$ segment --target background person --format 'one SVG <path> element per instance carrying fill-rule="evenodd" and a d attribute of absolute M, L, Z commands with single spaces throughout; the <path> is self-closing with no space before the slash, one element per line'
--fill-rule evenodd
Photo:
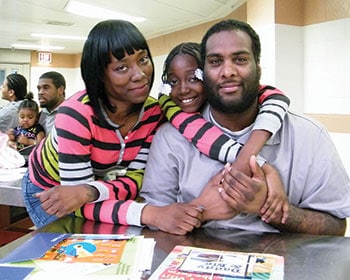
<path fill-rule="evenodd" d="M 5 79 L 2 85 L 1 84 L 2 99 L 10 101 L 7 104 L 0 108 L 0 132 L 6 133 L 9 129 L 14 127 L 18 125 L 18 108 L 22 101 L 25 97 L 27 93 L 27 80 L 23 75 L 15 73 L 16 74 L 9 74 Z"/>
<path fill-rule="evenodd" d="M 40 113 L 39 122 L 45 129 L 46 134 L 49 134 L 52 128 L 59 107 L 65 99 L 65 95 L 66 83 L 64 76 L 58 72 L 54 71 L 50 71 L 40 75 L 37 87 L 38 91 L 38 98 L 40 105 L 42 109 Z"/>
<path fill-rule="evenodd" d="M 294 113 L 287 112 L 281 129 L 267 141 L 260 153 L 277 171 L 270 166 L 269 172 L 279 180 L 288 197 L 289 207 L 289 215 L 285 224 L 281 223 L 281 218 L 276 218 L 265 224 L 260 217 L 260 209 L 266 199 L 267 185 L 264 174 L 256 163 L 253 156 L 250 161 L 252 176 L 248 176 L 233 167 L 224 169 L 224 182 L 215 181 L 215 175 L 223 169 L 223 163 L 207 157 L 199 152 L 191 143 L 183 141 L 183 137 L 174 127 L 167 123 L 163 125 L 154 138 L 147 164 L 141 196 L 145 198 L 148 205 L 142 209 L 142 224 L 153 225 L 159 220 L 170 220 L 169 212 L 161 212 L 158 208 L 182 202 L 192 204 L 204 209 L 201 222 L 207 227 L 248 230 L 259 232 L 288 232 L 333 235 L 344 235 L 346 224 L 345 217 L 350 217 L 350 180 L 335 148 L 325 128 L 311 119 Z M 204 36 L 201 45 L 201 52 L 204 63 L 204 83 L 209 105 L 203 112 L 203 116 L 218 126 L 229 136 L 244 143 L 250 134 L 258 113 L 258 92 L 260 76 L 260 54 L 261 50 L 259 37 L 253 29 L 246 23 L 234 20 L 226 20 L 213 25 Z"/>
<path fill-rule="evenodd" d="M 39 113 L 39 107 L 37 103 L 33 99 L 33 93 L 28 93 L 25 98 L 21 103 L 18 110 L 18 119 L 19 125 L 9 130 L 7 133 L 9 137 L 9 145 L 15 149 L 20 150 L 28 146 L 36 145 L 38 143 L 45 137 L 45 132 L 43 127 L 38 123 Z"/>

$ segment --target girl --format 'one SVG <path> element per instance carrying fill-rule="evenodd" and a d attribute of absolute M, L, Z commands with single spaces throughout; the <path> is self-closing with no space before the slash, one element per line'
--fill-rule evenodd
<path fill-rule="evenodd" d="M 44 128 L 38 123 L 39 113 L 39 107 L 37 103 L 33 100 L 33 94 L 29 92 L 19 106 L 18 113 L 18 119 L 19 125 L 14 128 L 10 129 L 7 133 L 9 137 L 9 146 L 15 149 L 20 150 L 28 146 L 35 145 L 41 141 L 45 136 Z"/>

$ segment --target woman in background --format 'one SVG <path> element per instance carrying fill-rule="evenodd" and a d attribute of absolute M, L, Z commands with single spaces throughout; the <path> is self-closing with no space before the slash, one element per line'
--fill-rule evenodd
<path fill-rule="evenodd" d="M 25 77 L 20 74 L 15 73 L 13 74 L 9 74 L 5 79 L 2 85 L 1 84 L 2 99 L 9 101 L 9 103 L 4 106 L 0 108 L 0 132 L 7 133 L 8 130 L 18 125 L 18 109 L 21 102 L 25 97 L 27 93 L 27 81 Z"/>

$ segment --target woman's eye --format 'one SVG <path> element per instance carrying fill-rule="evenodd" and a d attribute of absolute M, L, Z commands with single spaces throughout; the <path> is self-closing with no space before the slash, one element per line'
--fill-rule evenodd
<path fill-rule="evenodd" d="M 145 56 L 140 59 L 140 63 L 144 65 L 149 63 L 150 59 L 149 56 Z"/>
<path fill-rule="evenodd" d="M 121 65 L 117 67 L 116 68 L 115 70 L 119 72 L 123 72 L 127 70 L 127 67 L 125 65 Z"/>

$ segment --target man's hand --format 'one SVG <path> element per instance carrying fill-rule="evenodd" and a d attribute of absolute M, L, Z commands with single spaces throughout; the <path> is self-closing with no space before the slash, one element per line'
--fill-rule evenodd
<path fill-rule="evenodd" d="M 141 223 L 145 225 L 154 226 L 163 231 L 173 234 L 180 235 L 184 235 L 196 228 L 201 227 L 202 209 L 197 207 L 193 205 L 182 203 L 174 203 L 167 206 L 157 206 L 147 205 L 143 210 L 141 219 Z"/>
<path fill-rule="evenodd" d="M 239 212 L 223 200 L 219 192 L 220 186 L 221 188 L 221 183 L 223 171 L 221 170 L 213 177 L 211 179 L 204 188 L 200 195 L 190 203 L 199 207 L 203 207 L 204 211 L 202 217 L 203 217 L 202 222 L 210 220 L 223 220 L 230 219 L 237 215 Z"/>
<path fill-rule="evenodd" d="M 251 156 L 249 164 L 252 172 L 252 177 L 247 176 L 242 172 L 232 167 L 231 167 L 224 171 L 221 193 L 222 198 L 233 208 L 241 212 L 250 213 L 260 214 L 260 210 L 267 197 L 267 183 L 264 174 L 262 170 L 257 163 L 255 156 Z"/>
<path fill-rule="evenodd" d="M 289 205 L 288 198 L 285 191 L 283 183 L 281 179 L 277 170 L 267 163 L 265 163 L 262 167 L 265 174 L 266 179 L 268 183 L 268 195 L 266 200 L 263 206 L 260 211 L 262 220 L 267 223 L 272 222 L 272 221 L 276 223 L 281 222 L 282 224 L 286 223 L 288 217 L 289 211 Z"/>
<path fill-rule="evenodd" d="M 94 200 L 91 195 L 93 191 L 92 186 L 84 185 L 78 185 L 74 186 L 57 186 L 48 190 L 36 194 L 36 197 L 39 198 L 42 204 L 41 207 L 50 215 L 54 215 L 59 218 L 71 213 L 83 206 L 85 203 L 90 202 Z"/>

